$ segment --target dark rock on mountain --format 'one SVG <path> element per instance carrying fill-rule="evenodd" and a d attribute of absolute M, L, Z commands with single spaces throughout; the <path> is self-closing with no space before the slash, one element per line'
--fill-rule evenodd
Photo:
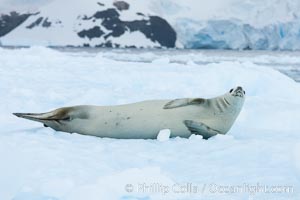
<path fill-rule="evenodd" d="M 176 38 L 176 34 L 175 30 L 171 27 L 167 21 L 160 17 L 156 16 L 150 16 L 150 20 L 137 20 L 130 22 L 126 23 L 130 30 L 132 31 L 136 31 L 138 30 L 142 32 L 146 37 L 151 39 L 154 42 L 158 41 L 157 42 L 161 44 L 162 46 L 170 48 L 174 48 L 175 46 Z"/>
<path fill-rule="evenodd" d="M 87 30 L 80 31 L 78 34 L 80 38 L 81 37 L 84 38 L 84 37 L 88 37 L 90 39 L 97 37 L 101 37 L 104 33 L 99 26 L 95 26 L 94 28 Z"/>
<path fill-rule="evenodd" d="M 100 2 L 98 2 L 96 3 L 100 6 L 104 6 L 106 5 Z"/>
<path fill-rule="evenodd" d="M 16 12 L 10 12 L 10 14 L 1 14 L 0 17 L 0 37 L 4 36 L 5 35 L 24 22 L 28 17 L 32 15 L 32 14 L 29 13 L 25 14 L 20 14 Z"/>
<path fill-rule="evenodd" d="M 28 26 L 26 26 L 26 28 L 31 29 L 40 25 L 45 28 L 46 28 L 50 27 L 52 23 L 49 21 L 48 22 L 48 18 L 39 17 L 39 18 Z M 61 23 L 59 20 L 57 23 Z"/>
<path fill-rule="evenodd" d="M 48 21 L 48 18 L 46 18 L 43 22 L 42 26 L 48 28 L 46 27 L 50 27 L 51 26 L 51 22 Z"/>
<path fill-rule="evenodd" d="M 116 1 L 112 4 L 120 11 L 124 10 L 128 10 L 130 5 L 126 2 L 124 1 Z"/>
<path fill-rule="evenodd" d="M 89 39 L 94 38 L 99 38 L 103 36 L 105 40 L 109 40 L 112 37 L 118 37 L 122 36 L 125 32 L 129 31 L 130 32 L 139 31 L 152 41 L 154 42 L 158 42 L 161 46 L 171 48 L 175 47 L 176 37 L 176 33 L 172 27 L 171 27 L 167 21 L 160 17 L 156 16 L 152 16 L 146 17 L 141 20 L 125 21 L 121 21 L 119 12 L 113 8 L 109 8 L 109 9 L 101 11 L 96 12 L 92 17 L 85 17 L 81 20 L 90 20 L 95 21 L 95 19 L 101 19 L 101 25 L 110 32 L 106 34 L 103 34 L 99 26 L 95 26 L 94 28 L 87 30 L 82 30 L 77 34 L 81 37 L 88 37 Z M 141 13 L 137 14 L 141 16 Z"/>
<path fill-rule="evenodd" d="M 93 17 L 91 17 L 87 19 L 92 19 L 94 16 L 94 18 L 99 19 L 104 19 L 106 20 L 115 19 L 119 18 L 120 14 L 113 8 L 111 8 L 103 11 L 99 11 L 94 14 Z"/>
<path fill-rule="evenodd" d="M 36 26 L 37 26 L 42 22 L 43 18 L 44 17 L 39 17 L 39 18 L 28 26 L 25 28 L 31 29 Z"/>
<path fill-rule="evenodd" d="M 136 14 L 140 16 L 146 16 L 142 13 L 138 12 Z"/>

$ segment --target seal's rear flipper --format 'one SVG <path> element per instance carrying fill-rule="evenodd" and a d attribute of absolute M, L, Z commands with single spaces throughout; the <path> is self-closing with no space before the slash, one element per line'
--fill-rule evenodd
<path fill-rule="evenodd" d="M 176 99 L 169 102 L 164 106 L 164 109 L 170 109 L 184 106 L 193 105 L 199 105 L 204 103 L 205 101 L 205 99 L 201 98 L 184 98 L 182 99 Z"/>
<path fill-rule="evenodd" d="M 18 117 L 27 119 L 40 122 L 43 122 L 43 120 L 46 120 L 46 113 L 14 113 L 12 114 Z"/>
<path fill-rule="evenodd" d="M 69 120 L 70 118 L 69 114 L 68 113 L 70 109 L 71 108 L 63 108 L 44 113 L 14 113 L 12 114 L 18 117 L 43 123 L 51 121 L 56 121 L 58 122 L 62 120 Z M 46 123 L 45 125 L 47 125 Z"/>
<path fill-rule="evenodd" d="M 218 134 L 220 134 L 219 132 L 211 128 L 203 123 L 194 121 L 192 120 L 184 120 L 184 123 L 189 130 L 192 134 L 201 135 L 203 136 L 203 139 L 207 139 Z"/>

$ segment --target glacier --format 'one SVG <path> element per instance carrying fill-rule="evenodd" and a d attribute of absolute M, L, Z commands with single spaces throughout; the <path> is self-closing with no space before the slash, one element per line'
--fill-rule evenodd
<path fill-rule="evenodd" d="M 211 20 L 203 22 L 198 22 L 188 19 L 180 19 L 176 25 L 177 29 L 176 29 L 184 48 L 195 49 L 221 49 L 244 50 L 300 50 L 300 20 L 298 19 L 291 22 L 273 24 L 259 28 L 244 23 L 238 20 Z"/>
<path fill-rule="evenodd" d="M 292 79 L 264 64 L 254 64 L 258 62 L 272 64 L 282 62 L 300 63 L 299 56 L 293 57 L 287 54 L 262 55 L 262 53 L 255 55 L 226 57 L 222 52 L 217 52 L 213 55 L 207 56 L 202 52 L 183 52 L 178 55 L 177 51 L 151 53 L 126 50 L 107 50 L 89 53 L 84 49 L 80 51 L 58 51 L 42 47 L 32 47 L 28 49 L 0 49 L 0 122 L 0 156 L 1 160 L 0 171 L 0 198 L 6 200 L 78 200 L 119 199 L 123 200 L 196 199 L 299 199 L 300 177 L 300 85 Z M 195 134 L 188 139 L 180 138 L 169 138 L 163 134 L 156 140 L 120 140 L 56 132 L 37 123 L 15 117 L 10 113 L 17 112 L 37 112 L 51 110 L 58 107 L 83 104 L 106 105 L 114 105 L 140 101 L 148 99 L 162 99 L 192 97 L 213 97 L 223 93 L 237 85 L 242 85 L 246 91 L 246 99 L 244 107 L 236 122 L 227 135 L 220 135 L 205 141 Z M 244 186 L 244 191 L 232 191 L 222 190 L 222 186 Z M 162 186 L 160 190 L 146 190 L 150 187 Z M 268 190 L 254 190 L 259 186 L 267 186 Z M 198 188 L 194 193 L 186 189 L 191 186 Z M 209 61 L 208 63 L 198 63 L 199 59 Z M 277 191 L 270 190 L 275 187 L 279 187 Z"/>

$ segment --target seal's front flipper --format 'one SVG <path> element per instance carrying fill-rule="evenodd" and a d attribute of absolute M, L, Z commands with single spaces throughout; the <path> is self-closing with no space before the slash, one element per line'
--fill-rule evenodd
<path fill-rule="evenodd" d="M 176 99 L 169 102 L 164 106 L 164 109 L 170 109 L 184 106 L 193 105 L 199 105 L 204 103 L 205 101 L 205 99 L 201 98 L 184 98 L 182 99 Z"/>
<path fill-rule="evenodd" d="M 220 134 L 219 132 L 211 128 L 203 123 L 194 121 L 192 120 L 184 120 L 184 123 L 189 130 L 192 134 L 201 135 L 203 136 L 203 139 L 207 139 L 218 134 Z"/>

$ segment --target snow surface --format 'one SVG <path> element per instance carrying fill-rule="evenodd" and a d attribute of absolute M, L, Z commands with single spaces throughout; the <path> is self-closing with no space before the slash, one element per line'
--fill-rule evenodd
<path fill-rule="evenodd" d="M 93 54 L 85 53 L 61 52 L 41 47 L 33 47 L 29 49 L 18 49 L 14 50 L 0 49 L 0 131 L 0 198 L 6 200 L 43 200 L 50 199 L 54 200 L 133 199 L 253 199 L 299 199 L 300 179 L 300 85 L 288 77 L 268 67 L 258 65 L 251 61 L 223 61 L 218 63 L 198 64 L 193 62 L 179 63 L 170 63 L 173 55 L 164 55 L 165 58 L 153 59 L 149 53 L 150 62 L 129 62 L 114 60 L 123 55 L 122 50 L 108 59 L 103 52 Z M 59 107 L 82 104 L 109 105 L 121 104 L 151 99 L 158 99 L 190 97 L 213 97 L 224 93 L 237 85 L 243 86 L 246 91 L 246 99 L 244 107 L 236 122 L 227 135 L 221 135 L 203 141 L 201 137 L 193 136 L 188 139 L 173 138 L 162 143 L 156 140 L 120 140 L 56 132 L 37 123 L 15 117 L 10 113 L 17 112 L 43 112 Z M 221 186 L 244 186 L 256 186 L 291 186 L 289 192 L 255 192 L 255 188 L 241 192 L 228 192 L 220 189 Z M 197 188 L 197 192 L 193 193 L 186 189 L 190 183 Z M 127 53 L 128 58 L 135 58 L 139 55 Z M 217 193 L 214 186 L 219 186 Z M 191 59 L 187 53 L 186 60 Z"/>
<path fill-rule="evenodd" d="M 160 130 L 157 136 L 157 140 L 161 142 L 168 141 L 170 137 L 171 133 L 171 130 L 169 129 L 162 129 L 164 130 Z"/>

